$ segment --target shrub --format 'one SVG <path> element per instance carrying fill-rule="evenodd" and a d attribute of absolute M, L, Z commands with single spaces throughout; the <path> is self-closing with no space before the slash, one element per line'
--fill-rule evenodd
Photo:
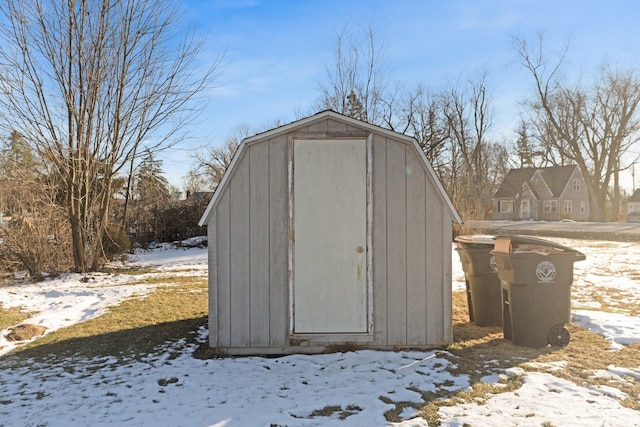
<path fill-rule="evenodd" d="M 131 250 L 131 242 L 126 232 L 121 227 L 114 224 L 109 224 L 106 229 L 102 239 L 103 251 L 105 257 L 111 260 L 120 255 Z"/>

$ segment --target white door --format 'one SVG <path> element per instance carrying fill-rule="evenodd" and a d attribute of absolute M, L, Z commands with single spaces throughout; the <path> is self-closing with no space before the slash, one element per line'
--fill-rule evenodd
<path fill-rule="evenodd" d="M 366 263 L 367 203 L 367 177 L 366 139 L 352 140 L 295 140 L 293 152 L 293 223 L 294 227 L 293 276 L 293 329 L 295 333 L 354 333 L 367 332 L 367 267 Z"/>

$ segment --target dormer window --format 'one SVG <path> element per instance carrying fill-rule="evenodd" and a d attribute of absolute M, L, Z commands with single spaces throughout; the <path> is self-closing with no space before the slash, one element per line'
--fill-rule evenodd
<path fill-rule="evenodd" d="M 576 191 L 580 191 L 581 184 L 581 180 L 579 179 L 574 179 L 573 182 L 573 190 Z"/>

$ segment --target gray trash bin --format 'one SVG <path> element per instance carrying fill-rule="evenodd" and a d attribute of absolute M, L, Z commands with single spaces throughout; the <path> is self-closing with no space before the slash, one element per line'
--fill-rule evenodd
<path fill-rule="evenodd" d="M 573 282 L 573 263 L 586 259 L 584 254 L 571 248 L 546 240 L 528 236 L 496 236 L 495 249 L 490 253 L 495 257 L 501 288 L 503 327 L 504 337 L 513 341 L 515 345 L 539 348 L 549 346 L 563 346 L 569 343 L 570 335 L 564 324 L 570 322 L 571 308 L 571 286 Z"/>
<path fill-rule="evenodd" d="M 491 236 L 459 236 L 455 239 L 457 243 L 457 250 L 465 275 L 465 279 L 470 321 L 474 322 L 479 326 L 502 326 L 502 309 L 500 284 L 497 273 L 497 269 L 494 258 L 490 252 L 494 249 L 495 239 Z"/>

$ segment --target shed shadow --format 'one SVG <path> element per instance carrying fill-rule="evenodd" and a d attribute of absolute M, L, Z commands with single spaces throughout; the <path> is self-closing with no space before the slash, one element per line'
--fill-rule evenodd
<path fill-rule="evenodd" d="M 151 354 L 165 353 L 170 352 L 179 355 L 186 345 L 199 344 L 198 333 L 200 328 L 207 325 L 207 316 L 161 323 L 134 328 L 70 338 L 60 338 L 59 334 L 53 333 L 16 349 L 5 355 L 0 357 L 0 363 L 5 362 L 17 365 L 36 362 L 62 364 L 66 358 L 85 358 L 89 359 L 114 358 L 123 363 L 133 360 L 140 360 Z"/>

